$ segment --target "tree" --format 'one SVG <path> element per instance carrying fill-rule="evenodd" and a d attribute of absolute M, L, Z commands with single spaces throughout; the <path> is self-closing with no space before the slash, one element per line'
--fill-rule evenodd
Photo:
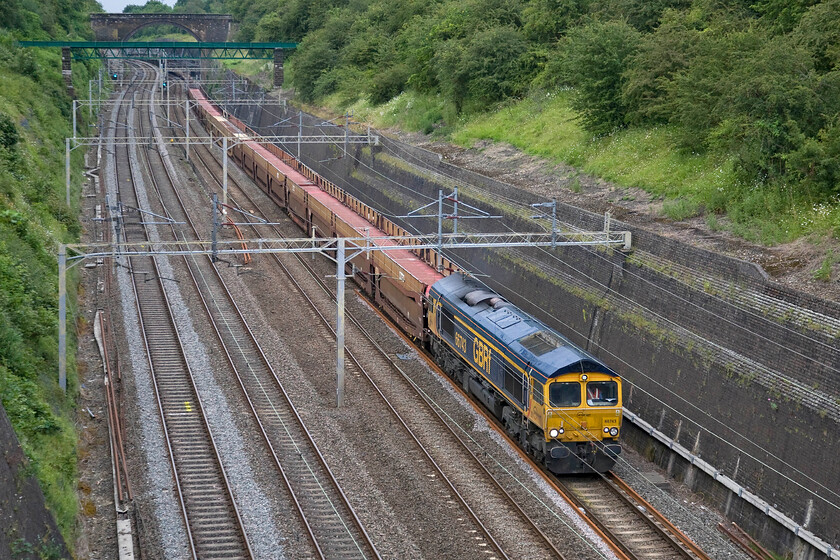
<path fill-rule="evenodd" d="M 349 38 L 349 32 L 354 18 L 345 10 L 336 9 L 331 11 L 323 27 L 306 35 L 299 44 L 294 57 L 290 62 L 292 78 L 298 93 L 304 101 L 314 101 L 317 97 L 329 94 L 337 87 L 342 72 L 332 72 L 343 68 L 338 68 L 341 61 L 341 53 Z"/>
<path fill-rule="evenodd" d="M 692 7 L 692 0 L 606 0 L 593 5 L 593 14 L 607 18 L 611 18 L 618 14 L 632 26 L 640 31 L 647 33 L 651 32 L 658 26 L 661 16 L 668 10 L 685 10 Z"/>
<path fill-rule="evenodd" d="M 495 27 L 476 34 L 468 44 L 458 65 L 458 71 L 465 79 L 468 98 L 472 108 L 483 109 L 496 102 L 521 94 L 528 82 L 523 57 L 527 50 L 527 44 L 522 34 L 512 27 Z"/>
<path fill-rule="evenodd" d="M 737 154 L 737 168 L 751 182 L 782 178 L 785 174 L 785 154 L 798 149 L 808 137 L 816 135 L 822 124 L 821 110 L 823 105 L 816 91 L 818 80 L 808 53 L 795 47 L 786 37 L 774 37 L 741 63 L 735 65 L 731 73 L 724 77 L 722 94 L 714 110 L 726 118 L 712 133 L 713 140 L 722 149 Z"/>
<path fill-rule="evenodd" d="M 682 133 L 681 141 L 685 147 L 693 151 L 702 151 L 708 148 L 708 142 L 711 131 L 732 115 L 721 101 L 732 82 L 731 78 L 736 66 L 747 64 L 761 46 L 764 36 L 752 30 L 744 31 L 731 31 L 720 26 L 711 26 L 699 34 L 693 44 L 692 55 L 685 69 L 677 73 L 666 83 L 667 101 L 663 108 L 668 113 L 670 122 L 678 125 Z"/>
<path fill-rule="evenodd" d="M 173 9 L 159 0 L 149 0 L 143 5 L 135 5 L 131 4 L 124 7 L 123 13 L 128 14 L 155 13 L 169 13 L 173 11 Z"/>
<path fill-rule="evenodd" d="M 752 5 L 751 8 L 762 15 L 762 19 L 767 23 L 769 27 L 780 33 L 786 33 L 791 31 L 798 23 L 809 7 L 819 3 L 819 0 L 759 0 Z"/>
<path fill-rule="evenodd" d="M 634 124 L 667 122 L 670 115 L 668 89 L 673 77 L 688 68 L 694 49 L 694 45 L 698 42 L 700 31 L 692 27 L 682 12 L 669 12 L 664 16 L 661 24 L 655 32 L 643 36 L 637 52 L 630 58 L 624 77 L 622 96 L 627 112 L 627 121 Z"/>
<path fill-rule="evenodd" d="M 569 28 L 577 24 L 582 17 L 587 13 L 591 0 L 531 0 L 523 10 L 522 16 L 524 33 L 529 40 L 540 43 L 551 43 L 561 38 Z"/>
<path fill-rule="evenodd" d="M 837 67 L 840 62 L 840 0 L 828 0 L 809 9 L 791 35 L 796 43 L 809 51 L 814 59 L 815 68 L 822 73 L 827 72 Z"/>
<path fill-rule="evenodd" d="M 832 195 L 840 194 L 840 124 L 836 115 L 834 120 L 814 138 L 808 138 L 800 148 L 785 157 L 790 175 L 794 180 L 798 180 L 803 187 L 820 198 L 827 198 Z"/>
<path fill-rule="evenodd" d="M 626 106 L 621 94 L 625 81 L 624 74 L 627 69 L 630 57 L 637 51 L 641 37 L 640 33 L 623 20 L 605 21 L 596 20 L 570 30 L 562 46 L 565 50 L 565 61 L 564 68 L 568 82 L 574 87 L 573 108 L 579 112 L 585 128 L 595 134 L 605 134 L 625 124 Z"/>
<path fill-rule="evenodd" d="M 305 101 L 313 101 L 316 83 L 321 76 L 335 66 L 338 59 L 337 53 L 330 46 L 328 40 L 324 33 L 315 32 L 307 36 L 299 45 L 292 63 L 293 71 L 292 75 L 297 94 Z"/>

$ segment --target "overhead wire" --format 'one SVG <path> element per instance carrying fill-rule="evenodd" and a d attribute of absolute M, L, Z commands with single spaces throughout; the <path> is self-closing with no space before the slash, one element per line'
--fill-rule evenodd
<path fill-rule="evenodd" d="M 648 375 L 599 343 L 591 341 L 602 350 L 615 359 L 672 395 L 693 409 L 729 430 L 733 434 L 737 436 L 782 464 L 834 496 L 840 497 L 839 494 L 768 450 L 757 444 L 751 439 L 715 417 L 692 402 L 654 378 Z M 821 495 L 750 453 L 709 428 L 670 405 L 657 396 L 634 383 L 635 388 L 681 417 L 685 417 L 712 436 L 739 452 L 835 508 L 840 509 L 840 505 Z M 517 290 L 501 282 L 491 278 L 490 282 L 503 287 L 510 293 L 515 294 L 536 308 L 542 309 L 547 315 L 570 331 L 582 337 L 587 338 L 585 334 L 555 315 L 548 312 L 541 306 Z M 456 257 L 451 261 L 456 262 L 463 260 Z M 464 262 L 462 266 L 468 267 Z"/>
<path fill-rule="evenodd" d="M 533 490 L 528 487 L 511 472 L 496 458 L 484 447 L 469 434 L 466 435 L 488 456 L 501 468 L 519 484 L 524 490 L 532 495 L 545 509 L 549 514 L 556 518 L 569 529 L 588 547 L 601 558 L 608 558 L 610 557 L 596 547 L 594 543 L 576 527 L 572 525 L 569 521 L 560 516 L 555 507 L 553 507 L 538 496 L 534 495 Z M 411 379 L 407 378 L 408 382 L 415 386 L 420 393 L 425 395 L 436 408 L 442 410 L 439 404 L 429 396 Z M 458 428 L 463 431 L 463 427 L 458 424 Z"/>
<path fill-rule="evenodd" d="M 656 489 L 661 495 L 672 501 L 674 505 L 678 507 L 686 513 L 696 517 L 696 512 L 689 511 L 684 505 L 650 481 L 644 473 L 640 471 L 633 465 L 623 457 L 619 456 L 618 460 L 627 468 L 634 473 L 640 478 L 646 481 L 651 487 Z M 483 447 L 468 434 L 464 428 L 455 422 L 459 429 L 465 433 L 478 446 L 483 449 Z M 411 229 L 420 234 L 424 233 L 420 229 L 415 227 L 410 224 L 406 224 L 407 229 Z M 640 388 L 641 391 L 647 394 L 655 400 L 662 402 L 654 395 Z M 458 257 L 450 254 L 447 258 L 451 258 L 453 262 L 462 260 Z M 493 457 L 485 449 L 485 453 L 490 457 L 498 464 L 498 460 Z M 572 419 L 570 415 L 564 411 L 561 411 L 568 420 Z M 463 260 L 462 265 L 465 270 L 470 268 Z M 709 534 L 715 534 L 708 530 L 703 528 Z M 605 476 L 601 473 L 597 473 L 603 478 Z M 443 409 L 435 403 L 438 408 Z M 590 441 L 595 441 L 591 437 Z M 517 481 L 520 485 L 522 481 Z M 678 414 L 680 413 L 674 409 Z"/>
<path fill-rule="evenodd" d="M 419 192 L 415 190 L 400 184 L 389 177 L 388 177 L 377 171 L 372 169 L 371 167 L 364 163 L 359 160 L 353 156 L 350 156 L 361 164 L 370 169 L 374 171 L 381 176 L 394 183 L 399 185 L 416 194 L 418 194 L 422 195 L 422 193 L 417 193 Z M 654 396 L 643 389 L 640 388 L 641 391 L 645 393 L 650 395 L 651 397 L 652 398 L 658 401 L 662 402 L 662 401 Z M 413 227 L 414 226 L 409 226 L 410 229 L 416 229 L 414 230 L 419 232 L 419 230 L 418 229 Z M 668 407 L 670 408 L 679 414 L 680 414 L 677 410 L 672 408 L 674 407 Z M 372 207 L 376 208 L 376 204 L 375 201 L 372 205 Z M 337 174 L 331 170 L 330 171 L 331 173 L 335 175 Z M 429 195 L 423 195 L 430 199 L 432 198 L 427 196 Z M 640 373 L 642 372 L 635 368 L 632 369 L 636 369 Z M 524 296 L 521 296 L 525 299 L 528 301 L 530 301 L 526 299 L 528 298 L 524 298 Z M 569 327 L 569 325 L 565 325 L 568 327 Z M 711 418 L 715 420 L 717 420 L 713 418 L 713 417 Z M 383 212 L 383 214 L 387 214 L 385 213 Z M 665 404 L 664 401 L 663 404 Z M 717 434 L 712 434 L 715 435 Z M 721 436 L 716 436 L 719 437 Z M 725 442 L 728 443 L 730 442 Z M 600 256 L 599 254 L 598 256 Z M 532 301 L 531 303 L 533 303 Z M 612 354 L 611 352 L 610 354 Z M 626 363 L 625 361 L 624 363 Z M 628 363 L 627 365 L 629 365 Z M 668 406 L 667 404 L 666 406 Z M 724 441 L 726 441 L 725 439 Z M 777 470 L 776 472 L 778 472 Z M 781 474 L 780 472 L 779 474 Z M 562 321 L 561 322 L 562 324 Z M 622 361 L 623 363 L 623 360 Z"/>
<path fill-rule="evenodd" d="M 698 411 L 713 421 L 727 428 L 730 432 L 748 442 L 758 449 L 787 467 L 793 470 L 806 479 L 816 484 L 833 495 L 840 497 L 840 495 L 830 489 L 785 461 L 771 452 L 756 444 L 749 438 L 716 418 L 696 405 L 624 360 L 601 345 L 596 343 L 598 347 L 647 379 L 673 395 L 690 407 Z M 840 509 L 838 505 L 832 502 L 789 477 L 785 474 L 745 451 L 730 441 L 682 413 L 656 396 L 635 384 L 639 390 L 675 413 L 695 423 L 701 428 L 717 439 L 743 453 L 748 457 L 796 485 L 836 508 Z M 405 185 L 374 169 L 358 158 L 348 153 L 349 157 L 391 183 L 420 197 L 430 200 L 434 200 L 434 198 Z M 642 305 L 637 304 L 622 294 L 607 286 L 588 275 L 584 274 L 587 278 L 611 292 L 674 325 L 680 326 Z M 493 196 L 520 207 L 528 208 L 519 201 L 494 192 Z M 383 215 L 395 218 L 399 217 L 377 208 L 378 204 L 365 194 L 365 196 L 370 202 L 370 206 L 375 209 Z M 516 294 L 535 307 L 540 307 L 522 294 L 502 283 L 495 282 Z M 565 327 L 581 336 L 586 337 L 585 335 L 555 316 L 548 314 Z M 417 233 L 422 233 L 420 229 L 411 224 L 406 223 L 402 226 Z M 553 259 L 557 260 L 566 266 L 570 266 L 557 256 L 553 255 L 545 249 L 540 248 L 541 251 L 551 255 Z M 446 257 L 452 262 L 463 261 L 453 254 Z M 628 270 L 629 273 L 650 284 L 656 286 L 646 279 Z M 590 249 L 586 249 L 591 253 L 600 258 L 605 260 L 607 258 Z M 741 325 L 737 326 L 757 336 L 761 335 Z M 788 349 L 777 342 L 762 336 L 767 341 L 779 345 L 782 349 Z M 659 289 L 670 293 L 675 297 L 681 297 L 658 285 Z M 339 178 L 338 173 L 327 167 L 326 169 L 334 176 Z M 386 142 L 385 148 L 395 155 L 399 157 L 397 153 L 388 147 Z M 473 188 L 486 192 L 485 190 L 474 185 L 469 185 Z M 722 298 L 716 297 L 721 301 L 728 303 Z M 340 147 L 338 143 L 334 142 L 335 146 Z M 458 180 L 452 177 L 447 177 L 452 180 Z M 786 327 L 793 332 L 800 333 Z M 512 231 L 509 227 L 505 225 L 508 230 Z M 318 126 L 321 130 L 323 133 L 323 128 Z M 466 265 L 464 269 L 470 269 Z M 419 158 L 414 157 L 420 162 Z"/>
<path fill-rule="evenodd" d="M 795 354 L 818 365 L 839 373 L 840 369 L 836 368 L 830 364 L 826 364 L 819 361 L 749 328 L 700 305 L 684 298 L 665 287 L 654 283 L 631 270 L 625 270 L 628 274 L 678 299 L 682 302 L 701 310 L 746 332 L 780 348 Z M 348 154 L 355 161 L 397 186 L 428 200 L 434 200 L 434 198 L 409 187 L 379 172 L 355 156 Z M 821 345 L 831 348 L 831 346 L 806 334 L 791 328 L 786 325 L 778 325 L 783 329 Z M 491 194 L 523 209 L 533 210 L 520 201 L 507 197 L 503 194 L 495 192 Z M 622 298 L 629 299 L 612 288 L 600 282 L 591 276 L 585 275 L 589 279 Z M 584 250 L 602 260 L 608 259 L 593 249 L 584 248 Z M 673 324 L 675 323 L 641 304 L 633 303 Z M 566 266 L 571 266 L 543 248 L 539 248 L 543 252 L 548 254 Z M 727 300 L 713 294 L 707 294 L 711 297 L 723 303 L 730 304 Z M 381 144 L 398 158 L 400 156 L 385 143 Z M 749 310 L 743 310 L 747 313 L 757 318 L 763 318 Z M 485 192 L 486 190 L 478 186 L 470 185 L 470 187 Z M 442 173 L 440 174 L 452 180 L 457 180 Z M 420 159 L 406 151 L 410 155 L 422 163 Z M 389 215 L 385 211 L 377 210 L 384 215 Z"/>
<path fill-rule="evenodd" d="M 360 159 L 348 152 L 346 156 L 352 159 L 356 162 L 387 181 L 392 182 L 399 187 L 412 193 L 418 197 L 424 199 L 432 201 L 437 199 L 410 187 L 394 181 L 388 176 L 373 168 Z M 382 215 L 396 218 L 397 216 L 389 213 L 383 209 L 377 208 L 372 204 L 370 205 Z M 304 125 L 304 128 L 315 128 L 327 136 L 323 129 L 323 125 Z M 277 142 L 290 154 L 290 143 Z M 340 178 L 336 172 L 326 167 L 334 177 Z M 280 115 L 270 112 L 272 118 L 278 118 L 286 114 Z M 330 158 L 330 159 L 317 162 L 318 163 L 335 160 L 340 158 Z M 342 147 L 336 142 L 331 142 L 335 147 Z M 331 125 L 337 127 L 339 125 Z"/>

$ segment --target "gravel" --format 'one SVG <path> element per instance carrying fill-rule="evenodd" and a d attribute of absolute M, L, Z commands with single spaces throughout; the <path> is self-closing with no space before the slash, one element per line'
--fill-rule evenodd
<path fill-rule="evenodd" d="M 184 301 L 178 283 L 163 282 L 185 354 L 204 409 L 205 417 L 216 444 L 252 549 L 258 558 L 284 559 L 283 547 L 278 537 L 280 530 L 272 521 L 278 517 L 270 509 L 270 502 L 258 486 L 249 460 L 245 460 L 247 444 L 238 430 L 225 394 L 216 382 L 205 345 L 195 329 L 188 305 Z M 152 210 L 142 178 L 138 177 L 134 180 L 140 208 L 148 211 Z M 157 257 L 156 262 L 162 278 L 175 278 L 176 274 L 168 257 Z M 161 236 L 156 225 L 147 225 L 146 230 L 151 241 L 161 241 Z M 167 164 L 168 156 L 158 133 L 159 149 Z M 153 125 L 157 125 L 153 117 Z"/>
<path fill-rule="evenodd" d="M 657 467 L 645 460 L 631 449 L 625 448 L 619 461 L 612 470 L 630 485 L 636 491 L 677 526 L 713 559 L 728 559 L 749 560 L 746 555 L 714 528 L 718 523 L 727 521 L 724 516 L 702 504 L 700 497 L 692 493 L 685 487 L 668 478 Z"/>
<path fill-rule="evenodd" d="M 301 413 L 308 421 L 312 432 L 351 499 L 364 505 L 360 513 L 381 550 L 399 551 L 390 547 L 395 538 L 388 533 L 396 527 L 408 533 L 421 554 L 394 554 L 393 557 L 469 557 L 463 535 L 459 537 L 458 520 L 444 521 L 452 514 L 445 509 L 435 514 L 442 505 L 453 508 L 452 497 L 440 493 L 438 480 L 425 460 L 400 457 L 418 455 L 403 434 L 357 374 L 348 373 L 346 400 L 341 413 L 334 409 L 334 350 L 319 350 L 313 340 L 321 330 L 294 293 L 281 279 L 266 281 L 271 276 L 261 260 L 252 267 L 252 274 L 231 278 L 230 288 L 242 283 L 253 292 L 253 296 L 236 295 L 243 308 L 250 308 L 249 319 L 257 332 L 272 341 L 269 357 L 280 369 L 284 385 L 303 409 Z M 483 447 L 499 455 L 508 472 L 513 472 L 527 490 L 520 492 L 524 499 L 535 503 L 549 523 L 564 525 L 567 539 L 574 542 L 564 547 L 577 551 L 576 557 L 612 557 L 603 544 L 595 545 L 579 537 L 580 529 L 557 509 L 546 486 L 538 487 L 533 483 L 538 478 L 518 457 L 499 437 L 495 442 L 487 436 L 490 432 L 486 424 L 473 435 L 483 435 L 488 440 Z M 478 508 L 483 520 L 494 526 L 494 537 L 512 542 L 523 538 L 512 530 L 499 510 L 488 510 L 489 503 L 479 492 L 467 496 L 471 506 Z M 371 313 L 368 328 L 380 328 L 375 335 L 378 340 L 389 339 L 388 352 L 408 354 L 415 365 L 419 364 L 415 352 L 407 347 Z M 472 461 L 458 448 L 439 449 L 431 444 L 433 453 L 448 473 L 460 470 L 459 463 Z M 454 402 L 441 380 L 423 365 L 425 381 Z M 432 553 L 437 542 L 444 541 L 443 525 L 456 544 Z M 378 509 L 381 504 L 380 495 L 389 498 L 393 515 L 383 517 Z M 462 415 L 472 407 L 462 400 L 454 405 Z M 409 419 L 418 411 L 403 407 L 400 412 Z M 360 358 L 370 361 L 363 350 L 352 348 Z M 327 304 L 327 313 L 334 312 L 334 306 Z M 472 416 L 461 423 L 474 424 Z M 415 484 L 422 490 L 412 494 Z M 387 494 L 400 493 L 396 500 Z M 270 307 L 260 302 L 275 301 Z M 395 471 L 401 473 L 397 481 L 394 476 Z M 590 539 L 599 540 L 589 531 Z M 567 515 L 572 509 L 564 505 Z M 263 320 L 274 328 L 263 326 Z M 541 557 L 525 554 L 521 557 Z M 351 347 L 357 342 L 348 340 Z"/>
<path fill-rule="evenodd" d="M 164 288 L 170 301 L 186 355 L 203 403 L 209 427 L 213 433 L 252 548 L 257 558 L 285 559 L 280 529 L 275 522 L 280 517 L 257 483 L 247 450 L 250 445 L 237 429 L 234 414 L 216 380 L 205 346 L 196 330 L 178 284 L 164 281 Z M 135 395 L 136 415 L 132 419 L 139 433 L 144 463 L 144 480 L 135 499 L 152 504 L 152 514 L 156 527 L 150 532 L 160 543 L 142 543 L 153 549 L 159 547 L 163 558 L 188 557 L 186 533 L 174 488 L 171 467 L 165 448 L 159 414 L 142 340 L 139 336 L 139 325 L 129 269 L 120 266 L 117 270 L 117 278 L 123 310 L 124 331 L 127 339 Z M 112 145 L 106 156 L 106 184 L 110 200 L 116 200 L 116 168 Z M 140 209 L 149 211 L 151 207 L 143 177 L 136 170 L 132 179 L 137 192 Z M 176 273 L 167 257 L 160 257 L 155 259 L 163 278 L 175 278 Z M 130 156 L 134 170 L 141 169 L 135 145 L 131 145 Z M 151 241 L 162 239 L 154 224 L 146 227 Z M 137 110 L 132 110 L 130 118 L 133 126 Z M 108 136 L 113 138 L 114 128 L 109 127 Z M 116 107 L 111 116 L 112 121 L 116 120 Z M 164 146 L 160 153 L 167 153 Z"/>
<path fill-rule="evenodd" d="M 609 546 L 583 520 L 573 507 L 569 504 L 528 464 L 523 460 L 519 453 L 507 443 L 494 427 L 490 425 L 484 417 L 475 410 L 474 405 L 455 389 L 450 381 L 429 370 L 429 375 L 434 377 L 441 385 L 473 419 L 472 433 L 477 434 L 484 434 L 492 440 L 497 445 L 496 449 L 486 451 L 497 454 L 505 454 L 519 469 L 508 471 L 512 479 L 525 489 L 527 480 L 541 491 L 541 495 L 532 494 L 533 498 L 543 505 L 550 513 L 579 536 L 581 540 L 598 551 L 606 558 L 616 558 Z"/>

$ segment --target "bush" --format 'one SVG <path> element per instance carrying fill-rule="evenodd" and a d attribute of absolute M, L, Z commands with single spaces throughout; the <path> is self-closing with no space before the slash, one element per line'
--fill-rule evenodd
<path fill-rule="evenodd" d="M 19 135 L 14 121 L 7 115 L 3 113 L 0 113 L 0 146 L 8 150 L 14 147 L 19 142 Z"/>
<path fill-rule="evenodd" d="M 297 94 L 305 101 L 312 102 L 315 98 L 315 90 L 317 82 L 321 76 L 334 67 L 338 59 L 337 53 L 332 49 L 323 33 L 317 33 L 307 37 L 300 45 L 293 61 L 290 62 L 290 71 Z"/>
<path fill-rule="evenodd" d="M 799 149 L 787 155 L 786 160 L 790 169 L 790 173 L 793 178 L 799 180 L 806 190 L 820 198 L 827 198 L 835 194 L 840 194 L 840 124 L 836 120 L 831 125 L 820 131 L 817 138 L 808 138 Z"/>
<path fill-rule="evenodd" d="M 840 8 L 840 0 L 828 0 L 811 7 L 804 15 L 791 36 L 796 43 L 807 50 L 813 58 L 814 64 L 818 71 L 824 73 L 836 68 L 840 60 Z"/>
<path fill-rule="evenodd" d="M 646 35 L 641 39 L 638 50 L 628 62 L 628 67 L 624 74 L 622 96 L 627 112 L 626 119 L 629 124 L 656 124 L 668 122 L 671 113 L 669 91 L 669 86 L 675 76 L 686 69 L 692 56 L 693 46 L 698 39 L 700 32 L 687 21 L 683 13 L 669 12 L 655 32 Z"/>
<path fill-rule="evenodd" d="M 535 42 L 550 43 L 561 38 L 569 28 L 576 24 L 587 11 L 589 2 L 585 0 L 532 0 L 523 10 L 523 30 L 527 38 Z"/>
<path fill-rule="evenodd" d="M 527 44 L 520 32 L 511 27 L 495 27 L 476 34 L 463 52 L 463 58 L 459 61 L 457 72 L 466 84 L 467 98 L 471 109 L 482 110 L 501 100 L 520 95 L 528 82 L 528 70 L 525 66 L 523 58 L 527 50 Z"/>
<path fill-rule="evenodd" d="M 370 101 L 375 104 L 382 104 L 402 93 L 412 72 L 406 64 L 397 64 L 383 70 L 377 71 L 372 79 L 368 90 L 370 94 Z"/>

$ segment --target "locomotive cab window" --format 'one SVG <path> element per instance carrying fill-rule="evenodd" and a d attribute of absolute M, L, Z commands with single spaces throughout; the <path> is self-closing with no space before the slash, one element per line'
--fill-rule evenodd
<path fill-rule="evenodd" d="M 589 406 L 615 406 L 618 401 L 618 384 L 614 381 L 591 381 L 586 384 L 586 401 Z"/>
<path fill-rule="evenodd" d="M 579 382 L 553 382 L 549 388 L 549 402 L 551 407 L 578 407 L 581 403 L 581 387 Z"/>

